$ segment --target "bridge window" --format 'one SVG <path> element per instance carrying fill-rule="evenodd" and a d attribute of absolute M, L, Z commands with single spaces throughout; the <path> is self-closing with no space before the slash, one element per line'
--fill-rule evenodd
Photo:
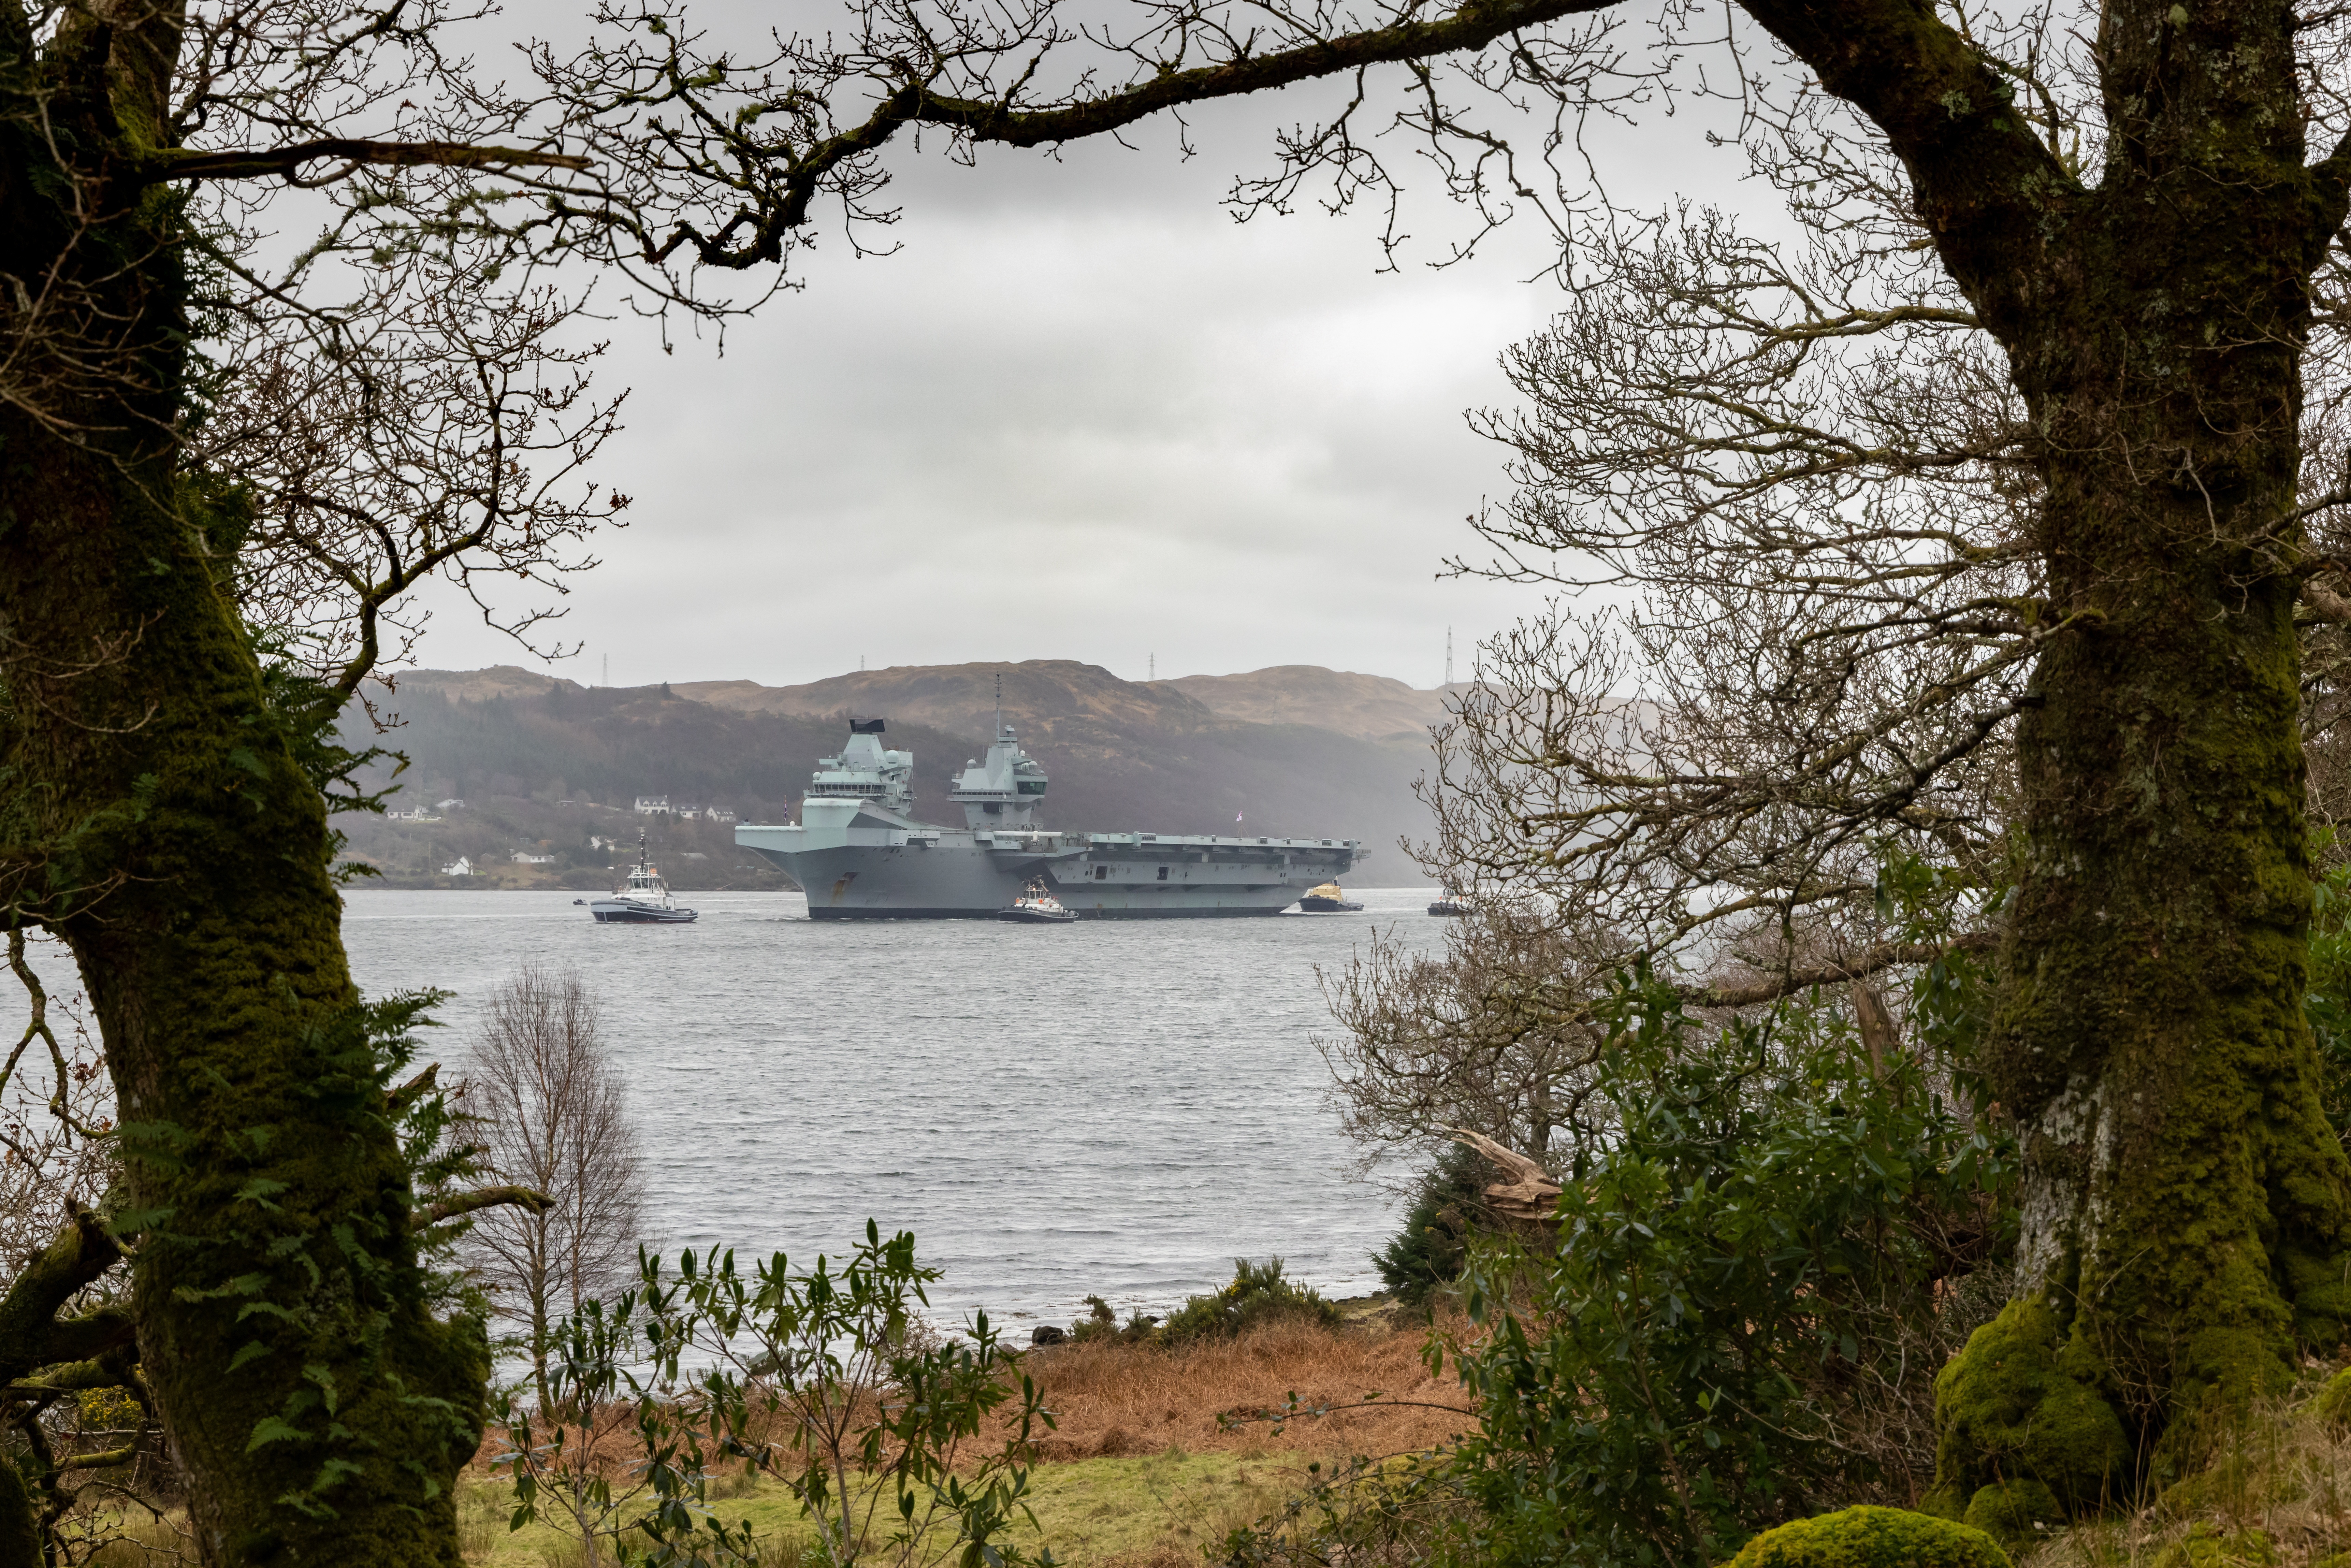
<path fill-rule="evenodd" d="M 1106 880 L 1108 872 L 1108 865 L 1097 864 L 1094 868 L 1094 880 Z"/>
<path fill-rule="evenodd" d="M 1157 881 L 1164 882 L 1168 880 L 1170 868 L 1165 865 L 1160 865 L 1157 869 Z"/>

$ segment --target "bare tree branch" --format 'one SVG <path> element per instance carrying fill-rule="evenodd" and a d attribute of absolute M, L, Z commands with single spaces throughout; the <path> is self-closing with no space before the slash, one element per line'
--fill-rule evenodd
<path fill-rule="evenodd" d="M 295 183 L 315 185 L 343 177 L 364 164 L 400 168 L 437 168 L 492 171 L 517 168 L 549 168 L 583 172 L 591 166 L 585 156 L 542 151 L 440 141 L 390 141 L 329 136 L 274 148 L 247 151 L 170 150 L 154 158 L 146 175 L 150 182 L 247 179 L 277 174 Z M 343 168 L 322 179 L 300 180 L 299 172 L 305 165 L 326 160 L 340 162 Z"/>
<path fill-rule="evenodd" d="M 547 1194 L 521 1186 L 499 1186 L 479 1189 L 434 1202 L 411 1216 L 410 1230 L 420 1231 L 455 1218 L 500 1206 L 515 1206 L 536 1215 L 545 1213 L 555 1202 Z"/>

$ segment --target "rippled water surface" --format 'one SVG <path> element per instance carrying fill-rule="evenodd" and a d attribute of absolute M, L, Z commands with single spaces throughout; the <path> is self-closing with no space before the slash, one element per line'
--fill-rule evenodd
<path fill-rule="evenodd" d="M 459 1061 L 483 995 L 526 960 L 575 963 L 603 999 L 606 1040 L 629 1085 L 649 1157 L 648 1228 L 664 1249 L 717 1241 L 811 1257 L 862 1235 L 866 1218 L 916 1231 L 921 1255 L 947 1272 L 933 1304 L 955 1314 L 977 1305 L 1004 1319 L 1067 1318 L 1086 1292 L 1156 1310 L 1227 1280 L 1235 1256 L 1282 1255 L 1294 1277 L 1343 1294 L 1377 1288 L 1368 1254 L 1392 1233 L 1391 1201 L 1346 1174 L 1353 1149 L 1339 1134 L 1313 1036 L 1329 1029 L 1313 967 L 1343 964 L 1376 925 L 1433 946 L 1441 924 L 1425 915 L 1427 889 L 1356 890 L 1364 915 L 1018 926 L 982 922 L 810 923 L 799 894 L 691 894 L 701 920 L 684 926 L 597 925 L 564 894 L 353 891 L 345 932 L 357 980 L 371 995 L 429 985 L 454 991 L 437 1055 Z"/>

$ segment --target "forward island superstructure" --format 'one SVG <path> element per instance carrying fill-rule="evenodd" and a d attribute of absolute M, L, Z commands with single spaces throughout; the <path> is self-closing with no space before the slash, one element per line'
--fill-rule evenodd
<path fill-rule="evenodd" d="M 964 808 L 963 828 L 930 825 L 914 819 L 914 755 L 883 746 L 883 719 L 852 719 L 842 752 L 820 760 L 805 794 L 799 825 L 739 825 L 735 841 L 784 870 L 807 892 L 811 918 L 994 918 L 1041 876 L 1062 904 L 1083 919 L 1270 915 L 1294 903 L 1306 889 L 1344 874 L 1363 855 L 1362 844 L 1353 839 L 1288 839 L 1064 831 L 1040 826 L 1035 819 L 1049 783 L 1044 769 L 1026 754 L 998 712 L 993 744 L 950 780 L 949 798 Z"/>

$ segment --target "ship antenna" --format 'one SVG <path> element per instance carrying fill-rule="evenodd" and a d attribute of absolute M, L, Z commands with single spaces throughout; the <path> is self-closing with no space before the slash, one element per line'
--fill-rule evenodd
<path fill-rule="evenodd" d="M 640 870 L 644 870 L 646 860 L 646 830 L 641 825 L 640 837 Z"/>
<path fill-rule="evenodd" d="M 996 737 L 1000 740 L 1003 728 L 1001 716 L 1001 671 L 995 674 L 995 708 Z"/>

